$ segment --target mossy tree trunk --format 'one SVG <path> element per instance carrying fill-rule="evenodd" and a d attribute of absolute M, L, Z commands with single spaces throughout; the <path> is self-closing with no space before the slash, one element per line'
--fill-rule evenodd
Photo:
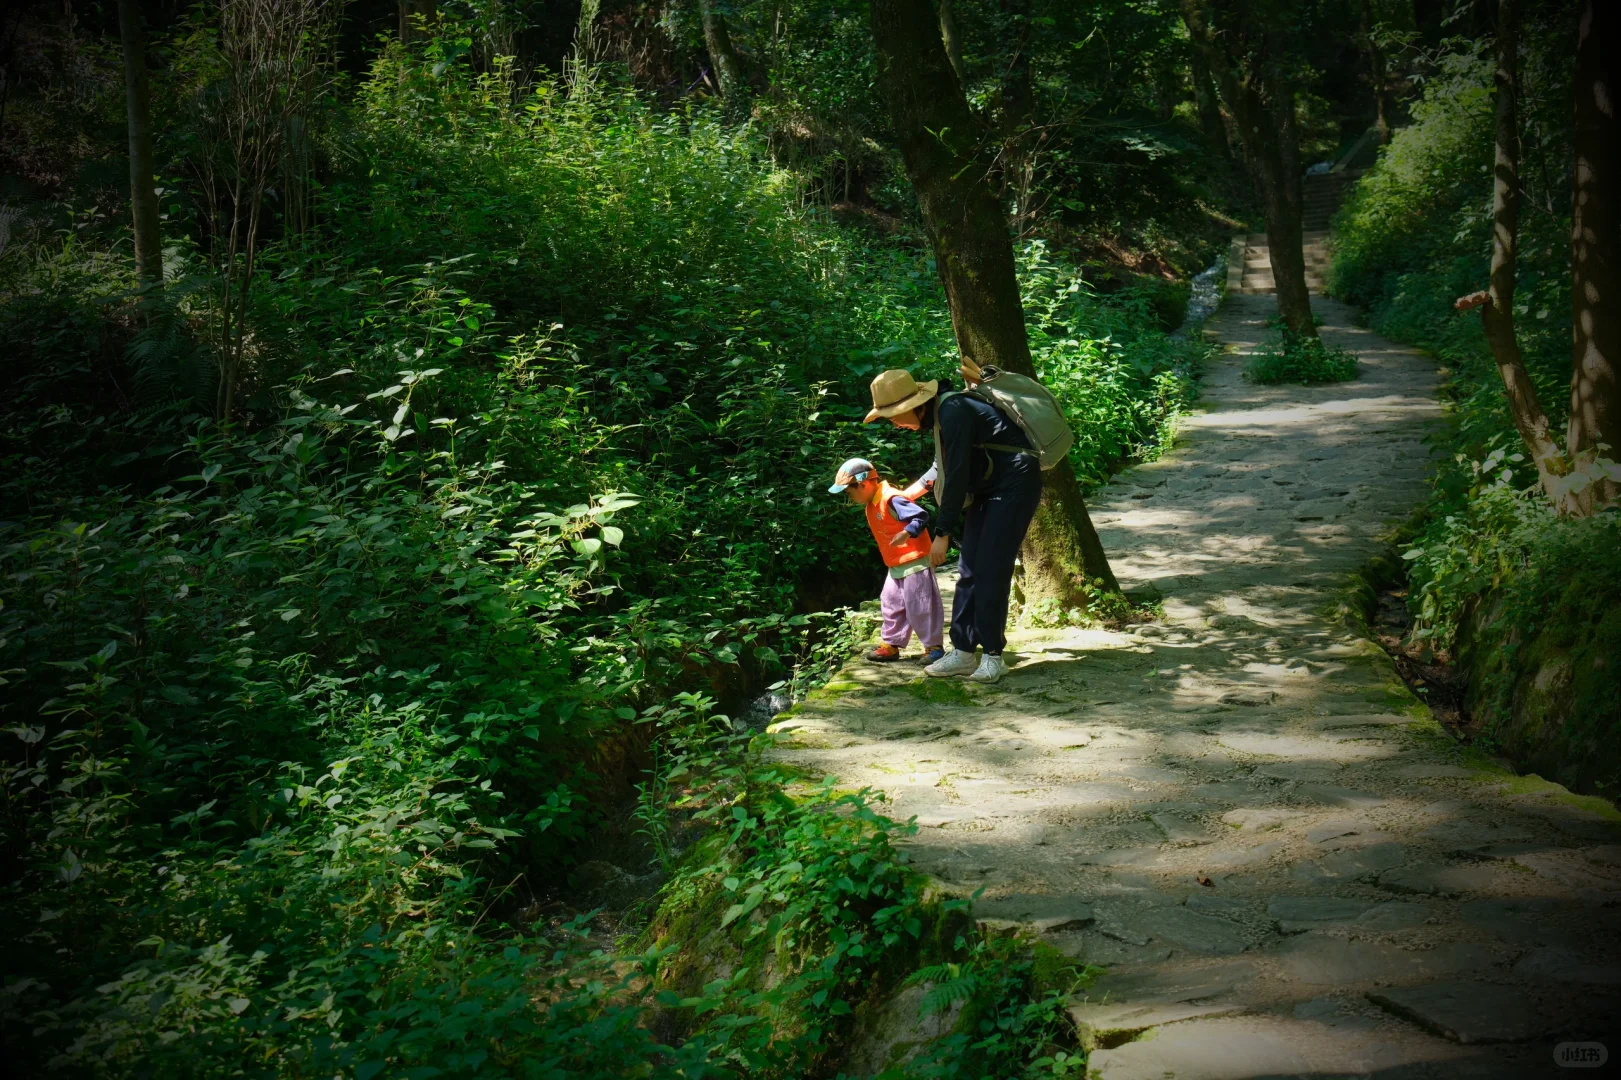
<path fill-rule="evenodd" d="M 154 177 L 153 132 L 144 36 L 139 7 L 135 0 L 119 0 L 118 13 L 126 92 L 132 221 L 137 275 L 143 285 L 162 285 L 162 257 L 159 227 L 159 212 Z"/>
<path fill-rule="evenodd" d="M 1261 192 L 1279 314 L 1286 328 L 1297 337 L 1316 338 L 1302 247 L 1303 197 L 1299 164 L 1294 80 L 1280 22 L 1286 14 L 1254 0 L 1181 0 L 1183 17 L 1194 46 L 1202 52 L 1218 92 L 1232 114 L 1244 151 Z"/>
<path fill-rule="evenodd" d="M 1600 455 L 1612 462 L 1621 460 L 1621 384 L 1617 378 L 1617 365 L 1621 363 L 1621 125 L 1616 121 L 1621 79 L 1617 77 L 1616 42 L 1621 39 L 1621 17 L 1614 0 L 1587 0 L 1581 15 L 1574 100 L 1572 204 L 1573 366 L 1566 453 L 1574 463 Z M 1577 511 L 1588 513 L 1614 501 L 1621 492 L 1614 477 L 1606 477 L 1576 495 Z"/>
<path fill-rule="evenodd" d="M 747 86 L 740 59 L 736 51 L 724 13 L 719 8 L 719 0 L 700 0 L 703 35 L 719 92 L 729 111 L 736 112 L 746 102 Z"/>
<path fill-rule="evenodd" d="M 876 47 L 878 82 L 929 234 L 949 305 L 956 339 L 963 357 L 977 364 L 1034 376 L 1007 221 L 988 181 L 997 141 L 974 117 L 958 83 L 940 36 L 937 10 L 929 0 L 871 0 L 870 11 Z M 1022 550 L 1026 601 L 1052 599 L 1065 608 L 1085 605 L 1088 580 L 1112 592 L 1119 589 L 1084 505 L 1073 470 L 1067 462 L 1044 474 L 1043 498 Z"/>

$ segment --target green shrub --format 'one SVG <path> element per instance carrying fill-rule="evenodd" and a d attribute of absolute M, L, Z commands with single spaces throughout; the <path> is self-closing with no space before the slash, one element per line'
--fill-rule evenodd
<path fill-rule="evenodd" d="M 949 324 L 931 262 L 908 243 L 861 240 L 807 214 L 755 135 L 698 114 L 665 114 L 604 82 L 576 95 L 545 83 L 514 107 L 514 86 L 437 43 L 421 58 L 390 49 L 339 112 L 345 144 L 320 188 L 316 229 L 266 242 L 255 279 L 242 412 L 227 425 L 210 419 L 212 292 L 189 235 L 177 238 L 164 296 L 132 304 L 118 231 L 94 225 L 7 251 L 0 265 L 0 349 L 17 360 L 0 373 L 0 669 L 6 682 L 1 918 L 24 930 L 5 944 L 0 1024 L 24 1066 L 108 1076 L 261 1074 L 643 1076 L 669 1072 L 798 1075 L 874 984 L 903 978 L 922 923 L 942 915 L 891 847 L 898 830 L 865 798 L 785 796 L 786 779 L 715 735 L 709 693 L 778 680 L 800 696 L 860 631 L 860 620 L 797 613 L 807 581 L 878 579 L 872 547 L 824 485 L 835 462 L 860 452 L 899 474 L 924 465 L 926 442 L 859 423 L 871 374 L 889 366 L 955 371 Z M 744 906 L 726 927 L 757 949 L 762 919 L 788 973 L 769 987 L 738 978 L 671 1003 L 655 986 L 668 957 L 608 951 L 582 927 L 538 923 L 528 902 L 566 883 L 654 730 L 705 729 L 685 758 L 660 741 L 636 805 L 656 871 L 709 841 L 711 858 L 672 883 Z M 1164 447 L 1206 349 L 1162 334 L 1149 295 L 1102 299 L 1039 245 L 1021 263 L 1035 354 L 1081 433 L 1073 460 L 1087 481 Z M 714 784 L 712 821 L 671 809 L 675 761 Z M 650 1016 L 681 1015 L 679 1047 L 649 1033 Z M 935 951 L 968 963 L 953 936 Z"/>
<path fill-rule="evenodd" d="M 1281 329 L 1278 335 L 1257 349 L 1246 366 L 1244 374 L 1247 380 L 1260 384 L 1292 383 L 1306 385 L 1316 385 L 1355 380 L 1358 375 L 1358 362 L 1354 355 L 1317 337 L 1301 337 Z"/>

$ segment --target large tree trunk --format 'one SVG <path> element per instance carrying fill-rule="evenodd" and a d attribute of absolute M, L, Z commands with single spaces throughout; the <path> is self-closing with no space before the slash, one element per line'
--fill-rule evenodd
<path fill-rule="evenodd" d="M 1205 141 L 1210 149 L 1224 159 L 1231 157 L 1226 121 L 1221 112 L 1220 105 L 1203 49 L 1195 47 L 1189 51 L 1190 81 L 1192 85 L 1201 128 Z"/>
<path fill-rule="evenodd" d="M 1613 0 L 1587 0 L 1581 17 L 1574 98 L 1572 201 L 1573 367 L 1566 451 L 1569 458 L 1580 466 L 1593 456 L 1621 462 L 1621 385 L 1617 378 L 1617 365 L 1621 363 L 1621 144 L 1621 125 L 1617 121 L 1617 95 L 1621 90 L 1614 45 L 1621 36 L 1621 15 Z M 1621 487 L 1612 476 L 1597 481 L 1576 496 L 1574 510 L 1589 513 L 1621 496 Z"/>
<path fill-rule="evenodd" d="M 1369 75 L 1375 103 L 1376 125 L 1380 145 L 1388 144 L 1390 137 L 1387 66 L 1384 55 L 1374 36 L 1375 21 L 1372 0 L 1362 0 L 1360 14 L 1360 29 L 1361 43 L 1369 61 Z"/>
<path fill-rule="evenodd" d="M 1245 154 L 1261 189 L 1278 309 L 1285 328 L 1296 337 L 1316 338 L 1302 247 L 1302 203 L 1294 88 L 1287 73 L 1277 35 L 1251 14 L 1246 0 L 1234 4 L 1234 25 L 1215 26 L 1207 0 L 1181 0 L 1183 18 L 1195 47 L 1203 53 L 1218 92 L 1234 118 Z"/>
<path fill-rule="evenodd" d="M 929 0 L 872 0 L 870 10 L 877 51 L 878 80 L 932 243 L 949 304 L 956 340 L 965 359 L 1034 377 L 1007 223 L 987 180 L 993 141 L 972 116 L 940 39 L 935 9 Z M 1044 496 L 1022 550 L 1026 601 L 1054 598 L 1063 608 L 1085 606 L 1088 581 L 1114 592 L 1119 588 L 1085 508 L 1072 467 L 1066 462 L 1044 474 Z"/>
<path fill-rule="evenodd" d="M 138 278 L 145 285 L 162 285 L 162 257 L 159 227 L 159 213 L 154 180 L 153 133 L 149 100 L 149 83 L 146 65 L 144 36 L 139 8 L 134 0 L 119 0 L 118 9 L 125 78 L 130 170 L 130 186 L 135 260 Z"/>
<path fill-rule="evenodd" d="M 705 42 L 720 94 L 728 109 L 734 110 L 742 104 L 747 92 L 747 86 L 740 60 L 733 44 L 725 17 L 717 8 L 717 0 L 700 0 L 702 25 Z"/>
<path fill-rule="evenodd" d="M 1517 230 L 1519 202 L 1517 103 L 1518 0 L 1500 0 L 1497 38 L 1495 152 L 1493 208 L 1493 242 L 1488 293 L 1482 312 L 1485 334 L 1503 382 L 1511 416 L 1537 468 L 1544 490 L 1560 503 L 1560 453 L 1549 432 L 1549 423 L 1524 364 L 1515 329 L 1513 307 L 1516 279 Z"/>

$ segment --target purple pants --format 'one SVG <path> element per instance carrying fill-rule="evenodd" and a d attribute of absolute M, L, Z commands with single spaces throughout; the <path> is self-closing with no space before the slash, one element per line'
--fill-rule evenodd
<path fill-rule="evenodd" d="M 913 573 L 901 579 L 886 575 L 880 598 L 883 623 L 881 636 L 884 642 L 900 648 L 907 646 L 914 631 L 926 649 L 940 648 L 943 640 L 943 605 L 933 569 Z"/>

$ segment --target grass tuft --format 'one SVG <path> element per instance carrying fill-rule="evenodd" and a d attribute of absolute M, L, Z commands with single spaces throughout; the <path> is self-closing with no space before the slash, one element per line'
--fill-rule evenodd
<path fill-rule="evenodd" d="M 1252 356 L 1245 370 L 1245 379 L 1262 385 L 1283 384 L 1317 385 L 1350 381 L 1358 377 L 1359 369 L 1356 357 L 1342 348 L 1331 345 L 1317 337 L 1302 337 L 1281 329 L 1277 338 L 1270 341 Z"/>

